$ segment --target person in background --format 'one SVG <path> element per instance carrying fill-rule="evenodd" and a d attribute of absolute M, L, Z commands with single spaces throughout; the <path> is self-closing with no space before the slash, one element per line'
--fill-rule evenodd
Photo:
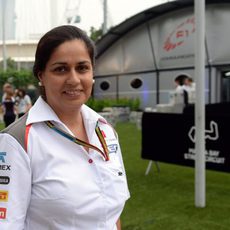
<path fill-rule="evenodd" d="M 183 95 L 183 102 L 185 106 L 188 105 L 188 93 L 186 89 L 184 89 L 184 82 L 187 77 L 187 75 L 183 74 L 178 75 L 174 80 L 175 84 L 175 94 L 179 94 Z"/>
<path fill-rule="evenodd" d="M 183 90 L 183 78 L 179 78 L 181 77 L 179 76 L 174 79 L 175 87 L 175 91 L 178 92 L 182 92 Z"/>
<path fill-rule="evenodd" d="M 1 230 L 11 229 L 16 230 L 47 230 L 51 229 L 60 230 L 121 230 L 120 217 L 126 201 L 130 196 L 120 147 L 117 134 L 113 127 L 100 115 L 84 104 L 90 98 L 94 80 L 93 76 L 95 61 L 95 48 L 93 43 L 84 31 L 75 26 L 65 25 L 54 28 L 46 33 L 40 40 L 37 46 L 33 71 L 39 82 L 42 94 L 31 108 L 27 114 L 26 122 L 25 151 L 10 133 L 0 133 L 0 152 L 5 153 L 6 164 L 11 166 L 11 170 L 3 171 L 5 177 L 11 178 L 7 185 L 0 184 L 0 190 L 4 190 L 8 197 L 7 203 L 0 201 L 0 206 L 4 212 L 0 221 Z M 15 122 L 20 126 L 26 115 Z"/>
<path fill-rule="evenodd" d="M 12 123 L 15 121 L 16 117 L 16 111 L 15 102 L 13 86 L 9 83 L 5 83 L 3 86 L 3 93 L 1 105 L 3 113 L 3 119 L 5 127 L 7 127 Z"/>
<path fill-rule="evenodd" d="M 17 89 L 16 94 L 15 92 L 16 99 L 15 97 L 16 101 L 18 117 L 19 118 L 25 114 L 27 112 L 28 112 L 32 105 L 31 100 L 31 98 L 26 93 L 24 89 Z"/>
<path fill-rule="evenodd" d="M 188 76 L 188 78 L 187 76 L 184 80 L 183 88 L 188 92 L 188 103 L 191 104 L 195 103 L 195 95 L 196 87 L 194 82 L 192 78 Z"/>

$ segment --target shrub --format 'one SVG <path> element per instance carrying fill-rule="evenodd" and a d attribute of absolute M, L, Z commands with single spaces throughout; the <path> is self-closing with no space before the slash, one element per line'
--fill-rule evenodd
<path fill-rule="evenodd" d="M 89 99 L 87 103 L 86 103 L 89 107 L 98 112 L 100 112 L 106 107 L 129 107 L 131 111 L 135 111 L 139 110 L 140 103 L 140 99 L 138 98 L 132 99 L 134 98 L 128 98 L 112 99 L 106 98 L 108 99 L 96 99 L 93 98 Z"/>

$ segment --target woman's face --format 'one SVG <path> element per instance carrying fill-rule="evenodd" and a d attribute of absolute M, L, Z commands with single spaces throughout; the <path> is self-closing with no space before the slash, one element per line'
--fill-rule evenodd
<path fill-rule="evenodd" d="M 3 91 L 6 93 L 13 93 L 13 87 L 9 84 L 5 84 L 3 87 Z"/>
<path fill-rule="evenodd" d="M 91 60 L 88 51 L 84 42 L 78 39 L 74 39 L 76 40 L 67 41 L 58 46 L 51 56 L 48 62 L 44 71 L 39 74 L 39 78 L 42 84 L 45 88 L 47 102 L 53 109 L 57 114 L 61 113 L 70 112 L 80 108 L 89 98 L 91 94 L 93 82 L 93 69 Z"/>

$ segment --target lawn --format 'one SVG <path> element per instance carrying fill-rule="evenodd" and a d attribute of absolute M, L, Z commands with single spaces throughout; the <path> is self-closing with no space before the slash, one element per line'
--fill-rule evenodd
<path fill-rule="evenodd" d="M 157 171 L 154 164 L 149 174 L 145 177 L 145 171 L 149 161 L 141 159 L 141 131 L 136 129 L 136 125 L 129 123 L 117 123 L 116 130 L 118 131 L 124 159 L 131 197 L 127 202 L 121 218 L 122 222 L 123 230 L 213 230 L 230 230 L 230 219 L 229 215 L 230 211 L 230 176 L 228 173 L 206 170 L 206 208 L 196 208 L 194 204 L 194 169 L 190 167 L 186 167 L 169 164 L 160 163 L 160 172 Z"/>
<path fill-rule="evenodd" d="M 2 130 L 4 128 L 4 124 L 0 122 L 0 130 Z"/>

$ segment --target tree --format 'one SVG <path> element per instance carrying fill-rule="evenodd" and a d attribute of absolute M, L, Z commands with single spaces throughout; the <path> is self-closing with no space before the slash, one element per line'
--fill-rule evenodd
<path fill-rule="evenodd" d="M 90 29 L 90 38 L 94 41 L 96 41 L 101 38 L 101 37 L 103 33 L 102 28 L 98 29 L 97 29 L 92 26 Z"/>
<path fill-rule="evenodd" d="M 16 69 L 17 68 L 17 64 L 14 60 L 9 57 L 9 59 L 8 57 L 6 61 L 7 63 L 7 69 Z M 2 71 L 3 67 L 3 61 L 1 61 L 0 64 L 0 68 Z"/>
<path fill-rule="evenodd" d="M 26 88 L 30 85 L 32 85 L 37 86 L 38 82 L 34 76 L 33 75 L 32 71 L 27 70 L 23 70 L 19 71 L 13 69 L 9 69 L 6 71 L 0 71 L 0 86 L 1 88 L 4 84 L 4 83 L 8 82 L 12 84 L 17 88 Z"/>

